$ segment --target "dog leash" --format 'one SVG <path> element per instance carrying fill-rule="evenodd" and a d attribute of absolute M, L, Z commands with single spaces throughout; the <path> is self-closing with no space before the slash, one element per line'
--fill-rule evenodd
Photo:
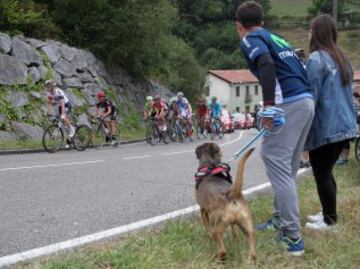
<path fill-rule="evenodd" d="M 279 130 L 275 132 L 271 131 L 272 128 L 268 129 L 262 126 L 262 119 L 265 118 L 272 118 L 273 120 L 273 126 L 278 127 L 280 127 L 285 124 L 286 120 L 285 122 L 284 112 L 281 108 L 273 107 L 268 107 L 259 111 L 257 114 L 257 125 L 260 129 L 260 130 L 254 138 L 249 141 L 246 145 L 233 155 L 231 159 L 227 162 L 229 164 L 236 159 L 253 144 L 260 138 L 264 136 L 266 136 L 275 135 Z"/>

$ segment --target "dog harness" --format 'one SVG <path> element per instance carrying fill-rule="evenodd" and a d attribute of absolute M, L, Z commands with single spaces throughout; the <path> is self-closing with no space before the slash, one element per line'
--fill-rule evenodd
<path fill-rule="evenodd" d="M 213 176 L 215 175 L 227 181 L 232 184 L 232 178 L 230 174 L 230 167 L 228 164 L 224 163 L 220 163 L 218 164 L 208 165 L 199 167 L 198 171 L 195 175 L 195 187 L 197 190 L 199 186 L 205 177 L 209 176 Z"/>

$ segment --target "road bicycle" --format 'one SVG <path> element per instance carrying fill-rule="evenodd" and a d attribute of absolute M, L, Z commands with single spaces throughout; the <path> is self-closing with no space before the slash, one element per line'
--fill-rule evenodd
<path fill-rule="evenodd" d="M 189 140 L 191 143 L 193 140 L 193 136 L 194 132 L 193 127 L 189 118 L 179 117 L 176 119 L 175 126 L 175 130 L 177 139 L 182 143 L 186 141 L 184 140 Z"/>
<path fill-rule="evenodd" d="M 44 148 L 47 152 L 52 153 L 56 152 L 62 148 L 66 148 L 66 145 L 73 146 L 76 150 L 81 151 L 85 150 L 88 146 L 89 140 L 89 134 L 90 128 L 86 125 L 79 125 L 75 127 L 75 133 L 72 138 L 68 137 L 68 129 L 64 125 L 62 121 L 59 116 L 51 116 L 47 118 L 51 123 L 45 130 L 42 139 L 42 144 Z M 65 140 L 65 133 L 67 136 Z"/>
<path fill-rule="evenodd" d="M 215 139 L 216 136 L 218 136 L 220 140 L 221 139 L 224 137 L 224 133 L 222 125 L 220 119 L 216 118 L 211 118 L 210 131 L 210 136 L 211 140 Z"/>
<path fill-rule="evenodd" d="M 146 138 L 147 142 L 151 145 L 155 145 L 162 140 L 167 145 L 170 141 L 170 137 L 168 132 L 168 128 L 165 122 L 163 124 L 159 125 L 159 119 L 154 117 L 153 117 L 147 120 L 147 131 Z"/>
<path fill-rule="evenodd" d="M 109 145 L 116 147 L 119 145 L 118 141 L 114 140 L 112 140 L 111 136 L 110 131 L 103 117 L 96 117 L 92 116 L 91 119 L 91 123 L 92 125 L 89 134 L 89 144 L 96 148 L 104 146 Z"/>
<path fill-rule="evenodd" d="M 195 116 L 193 121 L 194 123 L 194 128 L 197 139 L 201 139 L 202 138 L 207 139 L 208 135 L 208 120 L 205 116 L 203 119 L 201 119 L 197 116 Z"/>

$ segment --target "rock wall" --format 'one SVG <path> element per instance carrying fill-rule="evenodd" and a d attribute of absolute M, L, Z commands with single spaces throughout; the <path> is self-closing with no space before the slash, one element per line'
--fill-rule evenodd
<path fill-rule="evenodd" d="M 120 113 L 119 122 L 131 111 L 141 114 L 146 95 L 158 94 L 165 98 L 169 98 L 172 94 L 168 89 L 153 81 L 137 81 L 122 68 L 115 66 L 108 68 L 89 51 L 75 48 L 53 40 L 44 41 L 18 36 L 11 37 L 4 33 L 0 33 L 0 140 L 33 139 L 41 139 L 43 128 L 46 124 L 45 114 L 47 110 L 44 87 L 44 81 L 48 79 L 54 79 L 60 87 L 66 92 L 70 99 L 75 111 L 73 120 L 86 122 L 89 110 L 95 101 L 94 96 L 99 90 L 104 89 L 115 103 Z"/>

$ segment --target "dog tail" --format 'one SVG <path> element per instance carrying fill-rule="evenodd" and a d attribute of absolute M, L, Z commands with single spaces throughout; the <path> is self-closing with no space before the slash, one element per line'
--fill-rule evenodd
<path fill-rule="evenodd" d="M 240 197 L 242 193 L 243 179 L 243 175 L 245 163 L 246 161 L 254 150 L 256 148 L 252 148 L 246 152 L 239 162 L 238 169 L 237 171 L 235 184 L 228 194 L 228 198 L 231 199 L 239 198 Z"/>

